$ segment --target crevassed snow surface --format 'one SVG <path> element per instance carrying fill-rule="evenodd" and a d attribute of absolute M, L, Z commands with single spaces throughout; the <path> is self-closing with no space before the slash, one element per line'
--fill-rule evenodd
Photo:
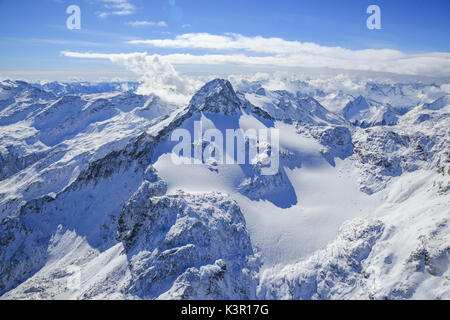
<path fill-rule="evenodd" d="M 370 299 L 450 299 L 449 244 L 450 111 L 448 85 L 363 81 L 273 79 L 233 82 L 217 79 L 208 83 L 195 94 L 188 106 L 175 106 L 156 97 L 133 94 L 136 83 L 35 85 L 17 81 L 0 82 L 0 294 L 2 299 Z M 280 131 L 280 168 L 275 176 L 260 175 L 263 163 L 236 165 L 215 164 L 177 165 L 173 164 L 171 133 L 178 128 L 185 128 L 193 135 L 195 121 L 200 121 L 203 129 L 216 128 L 224 134 L 226 129 L 275 128 Z"/>

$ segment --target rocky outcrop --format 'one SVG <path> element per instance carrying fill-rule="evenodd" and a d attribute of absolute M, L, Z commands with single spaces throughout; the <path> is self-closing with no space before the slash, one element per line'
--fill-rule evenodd
<path fill-rule="evenodd" d="M 142 298 L 199 299 L 250 299 L 255 297 L 255 274 L 258 268 L 243 215 L 235 202 L 225 195 L 214 193 L 194 195 L 180 191 L 172 195 L 158 196 L 164 189 L 163 182 L 157 180 L 152 183 L 145 182 L 125 206 L 119 220 L 118 239 L 124 242 L 131 270 L 132 280 L 127 291 Z"/>

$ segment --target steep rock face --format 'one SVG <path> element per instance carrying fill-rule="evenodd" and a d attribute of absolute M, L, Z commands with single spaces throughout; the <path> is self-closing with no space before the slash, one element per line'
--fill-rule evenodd
<path fill-rule="evenodd" d="M 44 265 L 46 258 L 46 243 L 49 239 L 45 229 L 35 229 L 32 224 L 33 215 L 39 214 L 45 205 L 53 200 L 49 197 L 43 197 L 43 198 L 28 202 L 20 208 L 20 214 L 15 217 L 7 217 L 1 220 L 0 225 L 0 295 L 11 289 L 19 283 L 23 281 L 39 268 Z"/>
<path fill-rule="evenodd" d="M 199 195 L 192 195 L 180 191 L 172 195 L 157 197 L 159 187 L 143 185 L 124 207 L 119 222 L 118 239 L 124 242 L 131 269 L 132 280 L 128 289 L 133 294 L 143 298 L 202 299 L 227 299 L 236 298 L 243 299 L 255 297 L 255 273 L 257 266 L 254 260 L 252 247 L 242 214 L 236 203 L 222 194 L 214 193 Z"/>
<path fill-rule="evenodd" d="M 195 110 L 207 113 L 230 115 L 236 115 L 240 113 L 241 104 L 230 82 L 222 79 L 217 79 L 208 83 L 204 86 L 194 95 L 189 104 L 189 109 L 195 112 Z"/>

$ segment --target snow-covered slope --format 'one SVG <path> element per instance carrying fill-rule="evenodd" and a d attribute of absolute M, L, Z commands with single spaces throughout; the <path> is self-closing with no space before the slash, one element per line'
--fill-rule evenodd
<path fill-rule="evenodd" d="M 186 106 L 175 106 L 156 97 L 135 94 L 129 84 L 91 85 L 85 84 L 63 84 L 33 85 L 23 82 L 0 82 L 0 294 L 2 299 L 100 299 L 371 299 L 450 298 L 449 273 L 450 104 L 445 86 L 416 84 L 390 84 L 369 82 L 336 86 L 336 82 L 288 80 L 242 81 L 234 88 L 228 80 L 216 79 L 203 86 Z M 209 161 L 198 164 L 174 164 L 172 150 L 178 142 L 171 139 L 173 130 L 183 128 L 193 135 L 197 121 L 203 130 L 215 128 L 225 135 L 227 129 L 278 129 L 280 137 L 279 169 L 275 175 L 261 175 L 269 151 L 253 163 L 230 165 Z M 203 150 L 209 146 L 201 143 L 193 147 Z"/>

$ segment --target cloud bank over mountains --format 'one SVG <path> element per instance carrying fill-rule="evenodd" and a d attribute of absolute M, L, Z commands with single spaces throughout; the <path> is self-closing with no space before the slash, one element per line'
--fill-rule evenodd
<path fill-rule="evenodd" d="M 136 45 L 175 51 L 164 55 L 152 54 L 145 52 L 119 53 L 117 54 L 67 51 L 60 52 L 64 56 L 73 58 L 96 59 L 108 59 L 112 62 L 123 66 L 138 75 L 143 83 L 141 89 L 142 93 L 154 93 L 167 98 L 175 102 L 184 102 L 197 89 L 199 84 L 191 78 L 180 76 L 175 69 L 175 65 L 206 65 L 246 67 L 320 68 L 339 69 L 361 71 L 387 72 L 408 75 L 415 75 L 435 77 L 444 77 L 450 75 L 450 53 L 434 52 L 416 54 L 390 49 L 376 49 L 352 50 L 340 47 L 330 47 L 312 43 L 285 40 L 281 38 L 249 37 L 239 34 L 229 33 L 222 35 L 217 35 L 206 33 L 188 33 L 177 36 L 173 39 L 132 40 L 126 42 L 132 46 Z"/>
<path fill-rule="evenodd" d="M 434 52 L 413 54 L 391 49 L 376 49 L 352 50 L 340 47 L 333 47 L 323 46 L 313 43 L 285 40 L 281 38 L 249 37 L 238 34 L 217 35 L 206 33 L 188 33 L 177 36 L 173 39 L 134 40 L 126 42 L 131 45 L 147 45 L 152 48 L 195 50 L 204 50 L 203 54 L 181 53 L 173 53 L 161 56 L 165 61 L 172 64 L 188 64 L 211 65 L 229 64 L 247 66 L 303 67 L 340 69 L 389 72 L 401 74 L 431 76 L 447 76 L 450 72 L 450 53 Z M 82 58 L 110 58 L 106 55 L 94 53 L 63 52 L 68 56 Z"/>

